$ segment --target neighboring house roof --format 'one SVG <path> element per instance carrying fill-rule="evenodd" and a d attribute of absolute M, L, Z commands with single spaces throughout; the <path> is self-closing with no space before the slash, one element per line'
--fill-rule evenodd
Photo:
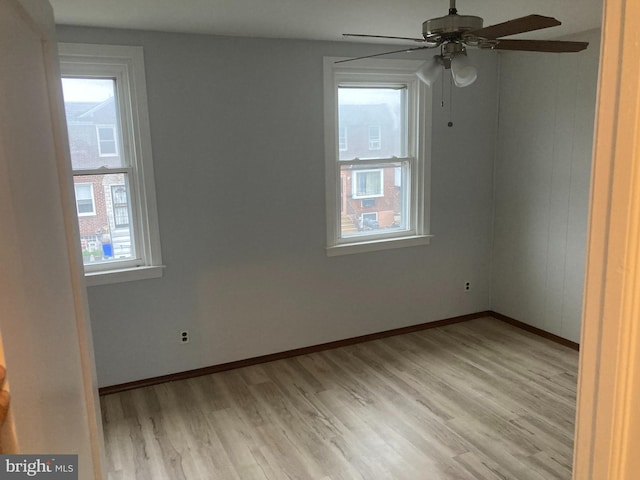
<path fill-rule="evenodd" d="M 102 109 L 106 107 L 110 107 L 114 105 L 114 97 L 109 97 L 109 98 L 102 102 L 98 104 L 97 104 L 85 112 L 80 115 L 79 117 L 84 117 L 91 116 Z"/>
<path fill-rule="evenodd" d="M 77 120 L 80 116 L 96 107 L 100 103 L 92 102 L 65 102 L 65 110 L 67 121 Z"/>
<path fill-rule="evenodd" d="M 114 97 L 111 97 L 102 102 L 65 102 L 65 109 L 67 122 L 91 122 L 91 117 L 105 108 L 113 108 L 114 104 Z"/>

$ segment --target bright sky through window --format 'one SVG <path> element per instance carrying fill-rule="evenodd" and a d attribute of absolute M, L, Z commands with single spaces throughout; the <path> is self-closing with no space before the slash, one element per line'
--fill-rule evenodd
<path fill-rule="evenodd" d="M 109 79 L 96 79 L 74 78 L 62 78 L 63 94 L 66 102 L 101 102 L 113 96 L 113 80 Z"/>

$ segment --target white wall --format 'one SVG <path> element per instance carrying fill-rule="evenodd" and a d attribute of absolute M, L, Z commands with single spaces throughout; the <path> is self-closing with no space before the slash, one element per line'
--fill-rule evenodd
<path fill-rule="evenodd" d="M 492 180 L 497 111 L 496 54 L 477 51 L 472 57 L 480 66 L 479 80 L 471 87 L 454 91 L 454 128 L 448 128 L 446 112 L 439 108 L 440 85 L 436 85 L 433 140 L 432 245 L 329 258 L 325 254 L 322 56 L 350 56 L 384 51 L 384 46 L 237 38 L 59 27 L 60 41 L 136 45 L 144 46 L 163 258 L 167 266 L 164 278 L 91 288 L 89 292 L 99 383 L 106 386 L 489 309 L 492 208 Z M 180 329 L 191 330 L 191 344 L 181 346 L 177 336 Z M 472 292 L 464 292 L 464 282 L 472 281 Z"/>
<path fill-rule="evenodd" d="M 587 51 L 576 54 L 500 53 L 500 81 L 499 132 L 495 170 L 495 213 L 492 284 L 492 310 L 577 342 L 580 335 L 589 192 L 600 34 L 599 29 L 571 39 L 590 41 Z"/>

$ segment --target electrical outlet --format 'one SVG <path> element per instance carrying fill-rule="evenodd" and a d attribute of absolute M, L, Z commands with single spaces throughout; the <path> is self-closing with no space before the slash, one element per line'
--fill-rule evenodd
<path fill-rule="evenodd" d="M 465 291 L 470 291 L 471 289 L 471 284 L 470 282 L 466 282 L 465 285 Z"/>
<path fill-rule="evenodd" d="M 181 344 L 185 344 L 189 343 L 190 339 L 189 331 L 187 330 L 183 330 L 181 331 L 180 332 L 180 342 Z"/>

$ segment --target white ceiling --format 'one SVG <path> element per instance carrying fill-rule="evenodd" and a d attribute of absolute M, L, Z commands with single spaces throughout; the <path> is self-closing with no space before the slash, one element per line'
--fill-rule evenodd
<path fill-rule="evenodd" d="M 176 32 L 201 33 L 236 36 L 330 40 L 340 40 L 344 32 L 421 37 L 421 23 L 428 18 L 447 15 L 449 0 L 106 0 L 51 0 L 57 24 L 108 27 Z M 458 0 L 457 7 L 460 14 L 483 16 L 485 26 L 534 13 L 558 18 L 564 25 L 522 36 L 528 38 L 554 38 L 601 27 L 602 0 Z"/>

